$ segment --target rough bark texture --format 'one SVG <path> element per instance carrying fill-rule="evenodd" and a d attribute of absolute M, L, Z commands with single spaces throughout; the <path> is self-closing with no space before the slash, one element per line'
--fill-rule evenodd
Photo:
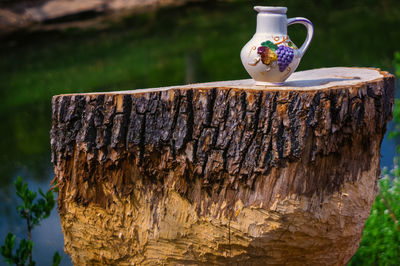
<path fill-rule="evenodd" d="M 54 165 L 59 187 L 59 212 L 65 239 L 65 249 L 76 265 L 109 264 L 127 265 L 140 264 L 224 265 L 230 263 L 246 265 L 284 264 L 343 265 L 352 257 L 358 247 L 363 227 L 375 197 L 380 169 L 379 164 L 380 146 L 387 123 L 392 117 L 394 90 L 394 77 L 386 72 L 372 69 L 333 68 L 300 72 L 282 88 L 252 86 L 250 80 L 190 85 L 186 86 L 122 92 L 54 96 L 51 138 Z"/>

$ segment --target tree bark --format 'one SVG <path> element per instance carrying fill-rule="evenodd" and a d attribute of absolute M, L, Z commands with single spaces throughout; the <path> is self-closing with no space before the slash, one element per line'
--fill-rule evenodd
<path fill-rule="evenodd" d="M 380 147 L 386 128 L 386 124 L 392 117 L 394 90 L 394 75 L 376 69 L 358 68 L 326 68 L 295 73 L 283 87 L 254 86 L 251 80 L 242 80 L 120 92 L 77 94 L 54 96 L 51 136 L 52 158 L 59 187 L 58 207 L 65 239 L 65 249 L 76 265 L 110 264 L 127 265 L 139 264 L 148 265 L 224 265 L 230 263 L 242 265 L 289 264 L 307 264 L 342 265 L 348 262 L 358 248 L 363 228 L 377 193 L 377 181 L 380 174 Z"/>

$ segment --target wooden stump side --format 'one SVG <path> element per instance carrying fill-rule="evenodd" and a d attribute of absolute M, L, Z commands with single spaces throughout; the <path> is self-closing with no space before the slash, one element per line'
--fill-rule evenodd
<path fill-rule="evenodd" d="M 351 84 L 315 89 L 281 90 L 266 87 L 226 86 L 202 87 L 198 85 L 150 91 L 55 96 L 52 101 L 53 109 L 51 140 L 55 170 L 59 186 L 59 212 L 65 237 L 65 248 L 76 265 L 99 264 L 226 264 L 232 262 L 246 265 L 285 264 L 345 264 L 357 249 L 364 224 L 376 195 L 381 140 L 392 115 L 394 91 L 394 76 L 380 71 L 381 78 Z"/>

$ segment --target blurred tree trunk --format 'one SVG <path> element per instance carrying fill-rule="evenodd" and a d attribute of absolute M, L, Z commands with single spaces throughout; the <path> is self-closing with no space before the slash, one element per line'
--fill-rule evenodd
<path fill-rule="evenodd" d="M 186 53 L 185 58 L 185 67 L 186 65 L 185 71 L 186 75 L 185 80 L 187 84 L 194 83 L 198 81 L 199 79 L 199 75 L 200 71 L 199 66 L 201 62 L 201 57 L 200 53 L 195 51 L 196 52 L 190 52 Z"/>

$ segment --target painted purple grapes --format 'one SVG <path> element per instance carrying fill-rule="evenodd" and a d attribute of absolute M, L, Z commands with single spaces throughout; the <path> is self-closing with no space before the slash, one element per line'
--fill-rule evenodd
<path fill-rule="evenodd" d="M 284 45 L 280 45 L 276 51 L 277 55 L 278 64 L 280 72 L 283 72 L 289 65 L 292 61 L 294 56 L 294 50 Z"/>

